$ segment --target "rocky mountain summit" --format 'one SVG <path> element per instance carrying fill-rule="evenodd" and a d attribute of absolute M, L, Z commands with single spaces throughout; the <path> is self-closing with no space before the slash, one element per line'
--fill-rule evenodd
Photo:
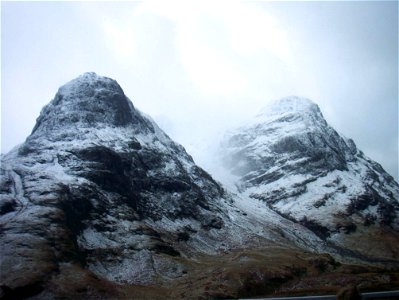
<path fill-rule="evenodd" d="M 78 268 L 115 283 L 146 284 L 173 280 L 186 274 L 186 267 L 178 260 L 200 253 L 212 254 L 247 243 L 254 244 L 273 240 L 290 244 L 286 238 L 280 238 L 280 231 L 285 231 L 290 240 L 297 240 L 297 225 L 289 223 L 281 228 L 265 231 L 256 228 L 265 224 L 252 219 L 247 220 L 233 199 L 210 175 L 196 165 L 183 147 L 175 143 L 149 118 L 136 109 L 116 81 L 91 73 L 86 73 L 61 87 L 51 102 L 44 107 L 31 134 L 24 143 L 6 155 L 2 157 L 1 171 L 1 285 L 14 297 L 19 295 L 28 296 L 40 293 L 48 281 L 62 271 Z M 265 223 L 277 223 L 278 218 Z M 313 245 L 310 238 L 307 244 Z"/>
<path fill-rule="evenodd" d="M 194 248 L 209 248 L 207 242 L 216 247 L 220 244 L 211 229 L 220 229 L 225 225 L 218 214 L 220 202 L 229 200 L 220 186 L 204 171 L 196 166 L 183 147 L 175 143 L 148 118 L 134 108 L 116 81 L 89 72 L 61 87 L 53 100 L 43 109 L 31 134 L 23 145 L 2 158 L 1 175 L 2 268 L 3 283 L 11 288 L 27 285 L 22 281 L 35 281 L 25 275 L 30 270 L 35 270 L 33 275 L 39 280 L 61 267 L 60 263 L 77 262 L 99 275 L 113 281 L 143 283 L 151 281 L 158 269 L 165 268 L 163 254 L 173 257 L 180 256 L 180 249 L 175 248 L 175 241 L 189 241 L 191 236 L 198 236 L 192 241 L 197 244 Z M 164 276 L 179 276 L 183 270 L 175 263 L 175 272 Z"/>
<path fill-rule="evenodd" d="M 358 149 L 353 141 L 339 135 L 325 120 L 318 106 L 308 99 L 296 97 L 287 97 L 274 102 L 267 107 L 250 122 L 226 135 L 221 151 L 225 167 L 238 178 L 236 184 L 242 194 L 252 199 L 257 199 L 281 215 L 305 226 L 333 247 L 347 253 L 349 249 L 367 257 L 384 257 L 388 259 L 399 259 L 399 248 L 394 245 L 399 245 L 399 186 L 390 175 L 386 173 L 380 165 L 368 158 Z"/>
<path fill-rule="evenodd" d="M 352 282 L 361 282 L 352 273 L 353 268 L 348 263 L 363 264 L 355 269 L 375 285 L 382 282 L 379 276 L 382 272 L 394 270 L 398 261 L 396 244 L 398 235 L 397 205 L 398 185 L 378 165 L 365 157 L 350 140 L 343 139 L 326 124 L 317 106 L 309 101 L 288 99 L 274 106 L 272 113 L 259 116 L 260 123 L 231 135 L 225 143 L 224 161 L 238 178 L 239 192 L 228 190 L 197 165 L 183 147 L 170 139 L 151 119 L 135 108 L 116 81 L 93 73 L 86 73 L 61 87 L 51 102 L 43 108 L 31 134 L 24 143 L 1 157 L 0 176 L 0 299 L 48 299 L 71 298 L 100 299 L 185 298 L 240 297 L 296 290 L 316 290 L 325 285 L 324 280 L 332 281 L 331 290 L 335 291 L 343 277 Z M 373 235 L 379 234 L 377 248 L 367 253 L 361 242 Z M 399 282 L 399 276 L 391 275 L 388 284 Z"/>

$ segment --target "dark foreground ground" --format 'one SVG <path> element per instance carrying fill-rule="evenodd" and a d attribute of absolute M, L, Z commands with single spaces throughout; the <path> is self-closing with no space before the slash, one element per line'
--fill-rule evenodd
<path fill-rule="evenodd" d="M 66 264 L 61 267 L 57 275 L 50 278 L 45 282 L 39 282 L 37 286 L 30 286 L 20 290 L 12 290 L 2 289 L 1 299 L 22 299 L 27 298 L 38 299 L 190 299 L 262 298 L 297 296 L 336 295 L 346 289 L 356 287 L 361 293 L 377 291 L 397 290 L 399 286 L 399 269 L 392 267 L 382 267 L 339 263 L 326 253 L 318 255 L 301 250 L 276 247 L 268 247 L 267 249 L 253 250 L 238 250 L 217 256 L 200 256 L 192 258 L 175 257 L 176 261 L 185 265 L 187 273 L 177 279 L 166 282 L 160 279 L 158 284 L 143 286 L 112 283 L 99 278 L 90 272 L 77 265 Z M 398 299 L 398 297 L 388 297 L 387 299 Z M 386 298 L 366 298 L 370 299 L 384 299 Z"/>

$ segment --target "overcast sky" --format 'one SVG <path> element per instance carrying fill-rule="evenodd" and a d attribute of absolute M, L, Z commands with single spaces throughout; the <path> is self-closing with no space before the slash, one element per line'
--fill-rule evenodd
<path fill-rule="evenodd" d="M 219 136 L 227 129 L 253 116 L 271 100 L 290 95 L 305 96 L 318 103 L 328 122 L 342 134 L 353 139 L 364 153 L 381 164 L 389 173 L 398 179 L 398 2 L 339 2 L 233 2 L 204 1 L 115 2 L 1 2 L 1 152 L 6 153 L 30 134 L 42 107 L 53 98 L 59 86 L 88 70 L 116 79 L 137 108 L 153 117 L 170 136 L 185 146 L 199 164 L 206 167 L 208 149 L 215 145 Z"/>

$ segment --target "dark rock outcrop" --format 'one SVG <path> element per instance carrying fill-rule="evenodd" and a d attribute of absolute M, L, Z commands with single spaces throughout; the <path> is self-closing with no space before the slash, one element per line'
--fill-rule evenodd
<path fill-rule="evenodd" d="M 2 157 L 1 174 L 1 279 L 5 294 L 13 293 L 17 295 L 21 289 L 31 296 L 41 292 L 51 276 L 57 273 L 61 263 L 72 264 L 91 271 L 98 276 L 117 282 L 142 283 L 153 282 L 162 271 L 156 267 L 158 262 L 176 264 L 173 259 L 192 248 L 196 251 L 203 251 L 208 246 L 188 245 L 187 238 L 181 236 L 181 232 L 189 223 L 192 228 L 190 239 L 191 243 L 217 244 L 218 230 L 224 230 L 220 205 L 229 197 L 211 176 L 194 164 L 192 159 L 181 146 L 175 143 L 152 121 L 134 107 L 116 81 L 90 73 L 86 73 L 60 88 L 54 99 L 43 109 L 31 134 L 19 148 Z"/>

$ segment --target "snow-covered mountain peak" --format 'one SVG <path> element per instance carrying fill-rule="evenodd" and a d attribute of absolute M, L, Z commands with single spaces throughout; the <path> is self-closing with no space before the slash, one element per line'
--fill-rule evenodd
<path fill-rule="evenodd" d="M 116 81 L 110 78 L 98 75 L 93 72 L 87 72 L 82 74 L 76 78 L 68 82 L 59 88 L 59 93 L 65 97 L 69 97 L 75 95 L 79 95 L 85 94 L 90 95 L 94 91 L 104 89 L 109 91 L 113 91 L 116 93 L 123 93 L 122 89 Z"/>
<path fill-rule="evenodd" d="M 90 73 L 86 73 L 61 87 L 52 101 L 43 108 L 33 132 L 22 145 L 2 157 L 0 167 L 0 222 L 3 231 L 0 240 L 0 244 L 5 246 L 0 259 L 1 270 L 0 282 L 13 288 L 27 285 L 25 279 L 19 282 L 12 277 L 5 278 L 5 273 L 25 274 L 34 269 L 43 274 L 52 272 L 54 267 L 58 269 L 58 261 L 75 263 L 79 256 L 86 268 L 101 277 L 120 282 L 148 283 L 154 280 L 159 272 L 153 269 L 158 256 L 167 270 L 172 269 L 174 257 L 192 251 L 213 251 L 223 246 L 220 236 L 228 234 L 231 223 L 228 213 L 221 209 L 233 200 L 213 178 L 194 163 L 183 147 L 175 143 L 153 122 L 133 106 L 116 81 Z M 47 253 L 56 253 L 57 258 L 49 262 Z M 28 254 L 19 243 L 22 238 L 26 242 Z M 23 257 L 15 253 L 20 247 Z M 46 262 L 35 258 L 45 256 Z"/>
<path fill-rule="evenodd" d="M 328 125 L 318 105 L 312 101 L 306 98 L 294 96 L 288 96 L 290 97 L 285 97 L 272 102 L 261 110 L 255 117 L 245 123 L 243 127 L 246 128 L 250 128 L 254 127 L 258 128 L 267 126 L 268 128 L 273 127 L 273 128 L 280 127 L 283 131 L 287 131 L 287 133 L 302 132 L 302 133 L 316 130 L 325 129 Z"/>
<path fill-rule="evenodd" d="M 141 115 L 137 112 L 119 85 L 115 80 L 92 73 L 86 73 L 60 87 L 60 88 L 52 101 L 44 107 L 33 130 L 35 134 L 51 133 L 59 129 L 76 128 L 86 128 L 110 126 L 124 126 L 134 123 L 140 123 L 142 119 Z"/>
<path fill-rule="evenodd" d="M 243 127 L 232 133 L 224 144 L 224 160 L 230 168 L 226 178 L 239 186 L 235 194 L 230 192 L 196 164 L 182 146 L 174 142 L 148 117 L 135 108 L 116 81 L 90 73 L 86 73 L 61 87 L 55 97 L 42 111 L 33 132 L 23 144 L 1 157 L 0 168 L 0 270 L 0 299 L 43 298 L 123 298 L 132 295 L 139 298 L 155 298 L 147 291 L 156 290 L 163 295 L 157 298 L 175 299 L 245 297 L 244 290 L 265 291 L 261 287 L 270 283 L 294 280 L 296 286 L 301 275 L 328 274 L 337 265 L 332 257 L 313 253 L 327 252 L 345 261 L 375 262 L 384 264 L 397 263 L 399 236 L 399 186 L 379 165 L 366 158 L 351 141 L 341 138 L 324 120 L 317 106 L 309 100 L 296 97 L 285 98 L 275 103 L 263 119 L 251 120 L 252 126 Z M 202 292 L 200 298 L 187 293 L 198 289 Z M 225 288 L 234 285 L 234 294 Z"/>
<path fill-rule="evenodd" d="M 317 113 L 321 111 L 320 110 L 317 104 L 307 98 L 295 96 L 289 96 L 273 101 L 263 109 L 259 115 L 262 116 L 269 116 L 288 113 L 309 113 L 313 112 Z"/>
<path fill-rule="evenodd" d="M 370 224 L 374 224 L 377 231 L 386 226 L 395 230 L 399 229 L 399 186 L 390 175 L 385 172 L 379 164 L 366 157 L 356 146 L 352 140 L 340 136 L 325 120 L 317 105 L 306 99 L 295 97 L 288 97 L 273 103 L 258 116 L 249 121 L 247 125 L 230 132 L 221 144 L 222 161 L 229 172 L 237 178 L 235 183 L 243 194 L 250 198 L 263 201 L 273 210 L 306 226 L 322 238 L 346 247 L 349 232 L 364 233 L 366 241 Z M 362 251 L 366 248 L 367 242 L 362 245 L 360 241 L 355 247 Z M 384 246 L 376 245 L 380 254 L 385 250 Z M 392 255 L 384 251 L 387 256 Z"/>

